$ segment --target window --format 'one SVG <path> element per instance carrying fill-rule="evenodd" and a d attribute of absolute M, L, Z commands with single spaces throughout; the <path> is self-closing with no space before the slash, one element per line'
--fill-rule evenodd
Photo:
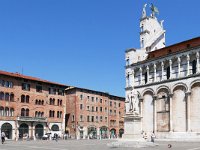
<path fill-rule="evenodd" d="M 105 112 L 107 112 L 107 107 L 105 107 Z"/>
<path fill-rule="evenodd" d="M 141 48 L 145 47 L 144 46 L 144 39 L 142 39 L 141 42 Z"/>
<path fill-rule="evenodd" d="M 9 93 L 6 93 L 5 96 L 5 100 L 8 101 L 9 101 Z"/>
<path fill-rule="evenodd" d="M 90 109 L 89 105 L 88 107 L 87 105 L 87 111 L 91 110 Z"/>
<path fill-rule="evenodd" d="M 94 97 L 91 97 L 92 101 L 93 103 L 94 101 Z"/>
<path fill-rule="evenodd" d="M 94 106 L 92 106 L 92 112 L 94 112 Z"/>
<path fill-rule="evenodd" d="M 110 107 L 112 107 L 112 101 L 110 101 Z"/>
<path fill-rule="evenodd" d="M 100 112 L 102 112 L 102 107 L 100 107 Z"/>
<path fill-rule="evenodd" d="M 96 122 L 98 122 L 98 116 L 96 116 Z"/>
<path fill-rule="evenodd" d="M 80 115 L 80 120 L 82 123 L 83 119 L 83 115 Z"/>
<path fill-rule="evenodd" d="M 102 99 L 100 99 L 100 103 L 102 103 Z"/>
<path fill-rule="evenodd" d="M 107 122 L 107 117 L 105 117 L 105 122 Z"/>
<path fill-rule="evenodd" d="M 98 112 L 98 107 L 96 107 L 96 112 Z"/>
<path fill-rule="evenodd" d="M 87 97 L 89 101 L 90 96 L 87 96 Z"/>
<path fill-rule="evenodd" d="M 12 88 L 13 88 L 13 82 L 9 82 L 9 87 Z"/>
<path fill-rule="evenodd" d="M 49 94 L 56 95 L 56 89 L 54 88 L 49 88 Z"/>
<path fill-rule="evenodd" d="M 59 126 L 55 124 L 51 127 L 52 132 L 53 131 L 59 131 Z"/>
<path fill-rule="evenodd" d="M 114 102 L 114 106 L 116 109 L 116 102 Z"/>
<path fill-rule="evenodd" d="M 119 103 L 118 106 L 121 107 L 121 103 Z"/>
<path fill-rule="evenodd" d="M 112 115 L 112 110 L 110 110 L 110 115 Z"/>
<path fill-rule="evenodd" d="M 114 110 L 114 115 L 116 115 L 116 110 Z"/>
<path fill-rule="evenodd" d="M 10 95 L 10 101 L 14 101 L 14 94 L 12 92 Z"/>
<path fill-rule="evenodd" d="M 83 95 L 81 93 L 80 98 L 82 101 L 83 99 Z"/>
<path fill-rule="evenodd" d="M 170 77 L 170 67 L 168 65 L 167 70 L 167 79 L 171 78 Z"/>
<path fill-rule="evenodd" d="M 87 122 L 90 122 L 90 116 L 87 116 Z"/>
<path fill-rule="evenodd" d="M 7 87 L 9 87 L 9 82 L 7 80 L 5 83 L 5 87 L 9 88 Z"/>
<path fill-rule="evenodd" d="M 4 93 L 2 92 L 0 92 L 0 100 L 4 100 Z"/>
<path fill-rule="evenodd" d="M 26 109 L 22 108 L 21 111 L 21 116 L 29 116 L 29 109 Z"/>
<path fill-rule="evenodd" d="M 36 92 L 38 92 L 42 93 L 42 86 L 40 85 L 36 85 Z"/>
<path fill-rule="evenodd" d="M 25 103 L 25 95 L 21 95 L 21 102 L 24 103 Z"/>
<path fill-rule="evenodd" d="M 96 97 L 96 101 L 98 104 L 98 97 Z"/>
<path fill-rule="evenodd" d="M 196 66 L 197 62 L 198 61 L 194 60 L 192 62 L 192 73 L 195 74 L 196 74 L 196 68 L 197 64 Z"/>
<path fill-rule="evenodd" d="M 91 117 L 91 122 L 94 122 L 94 116 Z"/>
<path fill-rule="evenodd" d="M 100 117 L 100 122 L 104 121 L 103 120 L 103 117 L 101 115 Z"/>
<path fill-rule="evenodd" d="M 83 104 L 80 104 L 80 108 L 82 111 L 83 108 Z"/>
<path fill-rule="evenodd" d="M 29 91 L 30 91 L 30 84 L 26 83 L 22 83 L 22 90 Z"/>
<path fill-rule="evenodd" d="M 73 114 L 72 116 L 72 122 L 76 121 L 75 120 L 75 116 Z"/>
<path fill-rule="evenodd" d="M 29 98 L 30 98 L 27 94 L 26 99 L 26 103 L 29 103 Z"/>
<path fill-rule="evenodd" d="M 10 110 L 10 116 L 13 117 L 14 115 L 14 109 L 12 107 Z"/>
<path fill-rule="evenodd" d="M 64 96 L 64 90 L 60 89 L 58 89 L 58 95 L 60 95 Z"/>

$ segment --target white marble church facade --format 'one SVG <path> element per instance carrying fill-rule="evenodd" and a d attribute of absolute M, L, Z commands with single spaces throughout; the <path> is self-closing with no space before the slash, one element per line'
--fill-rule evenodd
<path fill-rule="evenodd" d="M 161 22 L 158 21 L 153 11 L 150 17 L 146 16 L 145 6 L 144 8 L 142 17 L 140 23 L 141 30 L 140 37 L 141 49 L 128 49 L 126 52 L 126 105 L 125 128 L 125 138 L 134 138 L 134 136 L 139 134 L 143 131 L 150 134 L 153 130 L 158 138 L 188 138 L 192 137 L 196 138 L 200 137 L 200 67 L 199 63 L 200 47 L 200 37 L 165 47 L 165 31 Z M 133 117 L 140 118 L 136 121 L 132 120 Z"/>

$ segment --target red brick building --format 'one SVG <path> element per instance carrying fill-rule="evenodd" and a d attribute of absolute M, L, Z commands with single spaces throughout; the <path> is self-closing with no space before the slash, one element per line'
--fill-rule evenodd
<path fill-rule="evenodd" d="M 56 133 L 60 135 L 64 132 L 64 125 L 65 103 L 65 95 L 64 91 L 68 86 L 39 79 L 17 73 L 11 73 L 3 71 L 0 71 L 0 130 L 5 132 L 8 139 L 18 139 L 24 136 L 28 136 L 30 138 L 38 137 L 42 137 L 46 132 Z"/>
<path fill-rule="evenodd" d="M 110 138 L 121 137 L 124 131 L 123 123 L 124 124 L 123 118 L 124 114 L 125 99 L 122 97 L 114 96 L 107 93 L 81 88 L 74 87 L 66 90 L 66 104 L 67 102 L 66 109 L 66 128 L 71 136 L 78 139 L 93 138 Z"/>

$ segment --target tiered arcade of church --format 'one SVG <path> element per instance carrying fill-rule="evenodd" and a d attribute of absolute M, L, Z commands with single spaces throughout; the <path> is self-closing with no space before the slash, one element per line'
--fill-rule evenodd
<path fill-rule="evenodd" d="M 134 138 L 137 129 L 137 135 L 143 131 L 149 134 L 153 131 L 155 132 L 158 138 L 172 138 L 199 137 L 200 129 L 200 118 L 199 114 L 200 110 L 200 67 L 199 63 L 200 43 L 200 37 L 189 40 L 166 47 L 162 44 L 165 44 L 165 32 L 162 23 L 158 22 L 153 12 L 149 18 L 143 15 L 141 21 L 144 26 L 150 26 L 148 30 L 143 31 L 140 35 L 144 39 L 145 35 L 148 37 L 151 32 L 156 30 L 153 28 L 156 26 L 151 23 L 153 22 L 160 26 L 159 36 L 154 36 L 149 40 L 146 43 L 150 41 L 154 41 L 154 44 L 142 45 L 140 50 L 132 49 L 126 50 L 126 107 L 125 128 L 125 133 L 124 137 L 129 138 Z M 130 121 L 134 116 L 137 106 L 139 109 L 138 115 L 141 119 L 135 121 Z M 144 14 L 145 7 L 144 6 L 143 13 Z M 151 22 L 147 20 L 155 20 Z M 138 100 L 138 103 L 134 103 Z M 145 55 L 140 55 L 142 53 Z M 140 124 L 136 126 L 135 124 Z"/>

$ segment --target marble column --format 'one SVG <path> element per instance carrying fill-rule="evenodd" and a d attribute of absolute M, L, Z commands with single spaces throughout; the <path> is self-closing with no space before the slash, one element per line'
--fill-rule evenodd
<path fill-rule="evenodd" d="M 146 67 L 147 73 L 147 83 L 149 83 L 149 67 L 148 66 Z"/>
<path fill-rule="evenodd" d="M 169 62 L 170 72 L 170 80 L 172 77 L 172 60 L 170 58 Z"/>
<path fill-rule="evenodd" d="M 156 109 L 157 105 L 157 101 L 156 103 L 157 96 L 154 96 L 153 99 L 153 107 L 154 105 L 153 109 L 154 115 L 153 119 L 154 123 L 154 127 L 153 128 L 155 133 L 157 130 L 157 110 Z"/>
<path fill-rule="evenodd" d="M 158 81 L 157 80 L 157 79 L 156 66 L 156 64 L 154 64 L 154 82 Z"/>
<path fill-rule="evenodd" d="M 196 65 L 197 71 L 198 74 L 200 72 L 199 69 L 200 71 L 199 66 L 199 52 L 196 52 L 196 57 L 197 61 L 196 59 L 197 63 Z"/>
<path fill-rule="evenodd" d="M 161 75 L 162 73 L 161 81 L 165 80 L 164 79 L 164 62 L 161 62 Z"/>
<path fill-rule="evenodd" d="M 188 53 L 187 58 L 187 76 L 191 75 L 190 74 L 190 57 Z"/>
<path fill-rule="evenodd" d="M 180 77 L 180 65 L 181 61 L 180 57 L 177 58 L 178 66 L 178 77 Z"/>
<path fill-rule="evenodd" d="M 191 92 L 187 92 L 186 95 L 186 118 L 187 116 L 186 120 L 187 122 L 186 123 L 187 127 L 186 131 L 189 132 L 190 132 L 191 129 L 190 124 L 191 119 L 190 115 L 191 111 L 190 106 L 190 100 Z"/>
<path fill-rule="evenodd" d="M 142 70 L 141 66 L 139 70 L 140 72 L 140 85 L 144 84 L 143 83 L 142 78 Z"/>
<path fill-rule="evenodd" d="M 173 107 L 172 100 L 173 94 L 169 94 L 170 102 L 170 132 L 173 132 Z"/>
<path fill-rule="evenodd" d="M 133 68 L 132 72 L 131 76 L 132 74 L 132 79 L 131 86 L 133 87 L 135 84 L 135 77 L 134 79 L 135 73 Z"/>

